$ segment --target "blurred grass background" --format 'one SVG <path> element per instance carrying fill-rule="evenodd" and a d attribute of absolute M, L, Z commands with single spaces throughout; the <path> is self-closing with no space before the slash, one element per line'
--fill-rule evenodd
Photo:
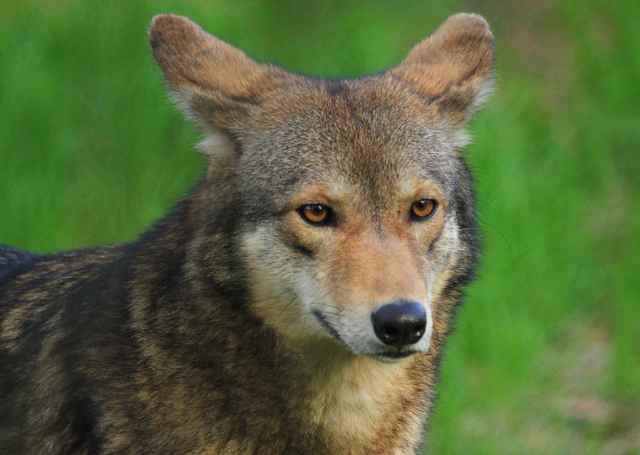
<path fill-rule="evenodd" d="M 340 0 L 278 1 L 256 0 L 61 1 L 3 0 L 0 4 L 0 242 L 42 253 L 132 240 L 185 194 L 203 170 L 204 158 L 193 150 L 198 134 L 169 103 L 147 42 L 146 29 L 154 13 L 169 12 L 186 15 L 256 59 L 275 62 L 289 69 L 319 76 L 352 76 L 383 70 L 401 60 L 411 47 L 451 14 L 464 11 L 485 15 L 496 34 L 499 90 L 470 128 L 476 141 L 466 152 L 476 172 L 485 248 L 480 276 L 461 311 L 443 363 L 438 403 L 429 427 L 427 454 L 640 454 L 640 191 L 640 8 L 635 0 L 490 0 L 486 1 Z"/>

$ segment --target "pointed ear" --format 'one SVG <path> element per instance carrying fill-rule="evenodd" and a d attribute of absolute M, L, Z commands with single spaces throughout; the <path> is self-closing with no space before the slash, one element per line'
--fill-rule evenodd
<path fill-rule="evenodd" d="M 286 81 L 288 73 L 281 69 L 256 63 L 239 50 L 202 30 L 198 25 L 184 17 L 173 15 L 158 15 L 152 20 L 150 28 L 150 42 L 154 56 L 164 74 L 175 97 L 188 116 L 203 126 L 207 131 L 216 134 L 222 131 L 227 131 L 234 121 L 239 119 L 268 92 Z"/>
<path fill-rule="evenodd" d="M 494 39 L 487 22 L 480 16 L 469 14 L 458 14 L 449 18 L 430 36 L 414 47 L 400 65 L 390 70 L 388 74 L 405 82 L 438 107 L 439 112 L 455 124 L 460 125 L 466 123 L 480 106 L 492 89 L 493 81 Z"/>

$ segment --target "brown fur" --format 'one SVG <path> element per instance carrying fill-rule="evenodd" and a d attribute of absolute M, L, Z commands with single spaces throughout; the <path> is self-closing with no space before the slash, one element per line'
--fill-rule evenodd
<path fill-rule="evenodd" d="M 154 54 L 180 106 L 204 128 L 203 151 L 212 157 L 206 174 L 191 195 L 133 244 L 40 256 L 0 246 L 0 454 L 411 454 L 419 451 L 433 396 L 439 357 L 464 285 L 471 279 L 477 251 L 471 176 L 458 151 L 467 142 L 462 128 L 487 94 L 492 76 L 493 38 L 485 21 L 478 16 L 461 14 L 448 19 L 432 36 L 416 46 L 399 66 L 379 75 L 344 81 L 314 80 L 254 62 L 238 50 L 208 34 L 184 17 L 165 15 L 154 17 L 149 35 Z M 395 363 L 381 363 L 370 320 L 373 311 L 386 303 L 407 299 L 423 303 L 433 321 L 432 336 L 417 344 L 413 355 Z M 332 208 L 337 220 L 332 226 L 314 226 L 305 221 L 297 210 L 306 204 L 323 204 Z M 436 200 L 439 207 L 429 221 L 411 221 L 411 203 L 424 198 Z"/>

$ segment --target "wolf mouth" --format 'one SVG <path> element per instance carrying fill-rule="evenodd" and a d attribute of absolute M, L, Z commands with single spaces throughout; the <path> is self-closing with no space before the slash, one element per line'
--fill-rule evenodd
<path fill-rule="evenodd" d="M 379 353 L 374 355 L 373 357 L 378 358 L 384 360 L 398 360 L 406 358 L 412 356 L 418 352 L 414 350 L 407 350 L 405 351 L 391 351 Z"/>
<path fill-rule="evenodd" d="M 407 350 L 393 350 L 380 352 L 373 354 L 367 354 L 371 357 L 382 362 L 392 362 L 404 359 L 412 356 L 418 353 L 418 351 L 411 349 Z M 327 320 L 321 312 L 316 309 L 311 312 L 321 326 L 329 336 L 340 344 L 346 347 L 346 345 L 337 331 Z"/>

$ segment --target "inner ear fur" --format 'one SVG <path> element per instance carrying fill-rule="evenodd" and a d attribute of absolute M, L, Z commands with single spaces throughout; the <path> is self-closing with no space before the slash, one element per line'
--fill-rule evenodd
<path fill-rule="evenodd" d="M 388 72 L 389 75 L 401 80 L 426 98 L 428 103 L 437 105 L 439 113 L 455 124 L 465 124 L 491 91 L 493 83 L 494 38 L 487 23 L 482 17 L 471 14 L 458 14 L 449 18 L 430 36 L 414 47 L 400 64 Z"/>
<path fill-rule="evenodd" d="M 241 51 L 211 35 L 187 18 L 175 15 L 158 15 L 152 20 L 150 28 L 150 43 L 155 57 L 177 101 L 191 119 L 195 120 L 212 133 L 227 131 L 234 120 L 241 116 L 265 94 L 286 82 L 290 75 L 285 71 L 276 67 L 260 64 L 250 59 Z"/>

